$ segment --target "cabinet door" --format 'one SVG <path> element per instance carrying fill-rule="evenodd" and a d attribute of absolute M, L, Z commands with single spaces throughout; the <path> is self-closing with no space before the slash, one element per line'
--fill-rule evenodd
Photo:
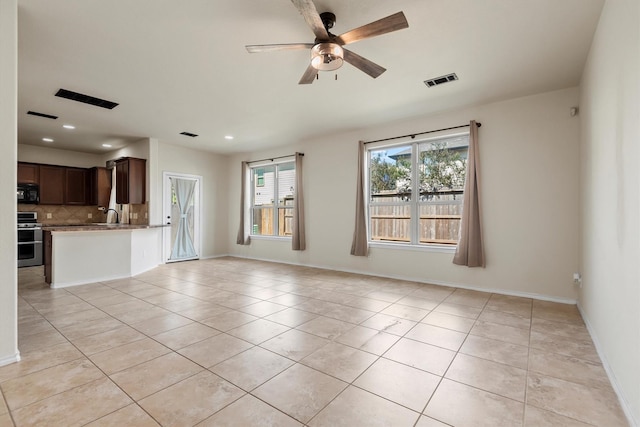
<path fill-rule="evenodd" d="M 105 207 L 108 207 L 111 191 L 112 171 L 104 167 L 94 167 L 88 170 L 88 175 L 87 204 Z"/>
<path fill-rule="evenodd" d="M 82 205 L 86 204 L 86 185 L 87 175 L 86 177 L 87 170 L 80 168 L 65 168 L 65 180 L 64 203 L 68 205 Z"/>
<path fill-rule="evenodd" d="M 146 195 L 146 159 L 124 158 L 116 162 L 116 203 L 123 204 L 141 204 L 145 203 Z"/>
<path fill-rule="evenodd" d="M 20 183 L 39 184 L 39 164 L 34 164 L 18 162 L 17 171 L 17 182 Z"/>
<path fill-rule="evenodd" d="M 39 169 L 40 175 L 40 204 L 47 205 L 60 205 L 64 204 L 64 200 L 65 168 L 56 166 L 40 165 Z"/>

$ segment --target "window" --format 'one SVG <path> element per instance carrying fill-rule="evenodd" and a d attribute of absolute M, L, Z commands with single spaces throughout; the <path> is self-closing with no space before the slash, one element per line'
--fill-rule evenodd
<path fill-rule="evenodd" d="M 462 204 L 468 149 L 468 134 L 459 134 L 445 137 L 433 138 L 401 145 L 368 148 L 368 189 L 369 241 L 421 246 L 437 244 L 455 246 L 459 239 Z"/>
<path fill-rule="evenodd" d="M 265 165 L 251 168 L 251 186 L 252 190 L 251 209 L 251 222 L 252 226 L 250 234 L 256 236 L 278 236 L 283 237 L 292 235 L 293 206 L 295 178 L 295 162 Z"/>

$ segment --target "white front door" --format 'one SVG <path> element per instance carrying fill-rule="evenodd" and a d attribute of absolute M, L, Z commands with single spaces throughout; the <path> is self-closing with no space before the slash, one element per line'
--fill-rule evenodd
<path fill-rule="evenodd" d="M 171 227 L 164 227 L 164 262 L 171 262 L 198 259 L 200 255 L 200 228 L 201 214 L 200 210 L 201 202 L 201 176 L 163 172 L 163 222 Z"/>

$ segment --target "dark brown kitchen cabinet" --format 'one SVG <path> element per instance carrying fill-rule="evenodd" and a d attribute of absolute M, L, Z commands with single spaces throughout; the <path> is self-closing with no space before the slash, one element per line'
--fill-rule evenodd
<path fill-rule="evenodd" d="M 116 203 L 121 204 L 143 204 L 146 200 L 146 159 L 142 159 L 125 157 L 116 161 Z"/>
<path fill-rule="evenodd" d="M 65 168 L 64 204 L 68 205 L 86 205 L 86 196 L 87 192 L 86 188 L 87 178 L 87 169 L 81 168 L 71 168 Z"/>
<path fill-rule="evenodd" d="M 110 197 L 112 182 L 112 171 L 104 167 L 93 167 L 88 170 L 87 191 L 87 204 L 105 207 L 108 207 Z"/>
<path fill-rule="evenodd" d="M 45 205 L 60 205 L 64 204 L 65 183 L 66 173 L 65 175 L 66 168 L 61 166 L 41 165 L 39 166 L 40 184 L 40 204 Z"/>
<path fill-rule="evenodd" d="M 17 183 L 39 184 L 39 165 L 30 163 L 18 162 L 17 169 Z"/>
<path fill-rule="evenodd" d="M 49 284 L 51 283 L 52 275 L 51 266 L 52 268 L 52 240 L 51 231 L 43 231 L 44 254 L 43 259 L 44 268 L 45 282 Z"/>

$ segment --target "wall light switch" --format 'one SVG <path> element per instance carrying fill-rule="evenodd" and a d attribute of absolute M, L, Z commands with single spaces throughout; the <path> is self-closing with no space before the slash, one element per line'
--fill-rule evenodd
<path fill-rule="evenodd" d="M 51 213 L 47 213 L 46 216 L 47 219 L 51 219 L 52 218 L 52 214 Z"/>
<path fill-rule="evenodd" d="M 89 213 L 87 214 L 89 219 L 93 218 L 92 217 L 92 213 Z"/>

